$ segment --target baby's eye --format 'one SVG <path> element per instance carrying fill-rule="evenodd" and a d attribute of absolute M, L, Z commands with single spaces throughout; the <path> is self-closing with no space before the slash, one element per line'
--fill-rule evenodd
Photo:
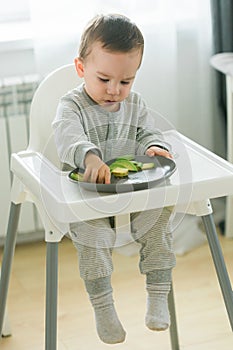
<path fill-rule="evenodd" d="M 125 81 L 121 81 L 121 84 L 123 85 L 127 85 L 131 82 Z"/>
<path fill-rule="evenodd" d="M 100 77 L 98 78 L 100 81 L 105 83 L 109 81 L 109 79 L 105 79 Z"/>

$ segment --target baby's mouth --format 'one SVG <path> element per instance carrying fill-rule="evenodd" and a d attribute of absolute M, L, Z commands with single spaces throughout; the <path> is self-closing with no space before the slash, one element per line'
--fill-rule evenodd
<path fill-rule="evenodd" d="M 104 99 L 103 104 L 102 106 L 108 110 L 111 111 L 117 111 L 119 108 L 119 101 L 111 100 L 105 100 Z"/>
<path fill-rule="evenodd" d="M 111 100 L 106 100 L 105 103 L 109 104 L 113 104 L 118 102 L 117 101 Z"/>

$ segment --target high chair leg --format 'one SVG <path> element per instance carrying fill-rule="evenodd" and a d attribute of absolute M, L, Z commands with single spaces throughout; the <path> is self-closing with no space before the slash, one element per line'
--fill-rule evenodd
<path fill-rule="evenodd" d="M 169 308 L 171 320 L 170 331 L 170 337 L 172 350 L 178 350 L 180 349 L 179 344 L 178 334 L 176 318 L 175 302 L 174 297 L 173 289 L 173 285 L 171 285 L 171 289 L 168 298 Z"/>
<path fill-rule="evenodd" d="M 46 319 L 45 350 L 57 350 L 57 304 L 58 272 L 58 242 L 47 242 L 46 270 Z"/>
<path fill-rule="evenodd" d="M 11 270 L 13 259 L 15 248 L 17 232 L 18 223 L 19 219 L 21 204 L 14 204 L 12 201 L 11 205 L 7 232 L 4 250 L 3 256 L 1 273 L 0 288 L 0 335 L 2 334 L 2 330 L 6 306 L 7 296 L 9 284 Z"/>
<path fill-rule="evenodd" d="M 202 216 L 202 218 L 205 228 L 209 245 L 214 263 L 219 282 L 222 292 L 228 314 L 229 319 L 232 331 L 233 331 L 233 293 L 228 273 L 225 262 L 223 256 L 222 251 L 217 234 L 212 214 Z"/>

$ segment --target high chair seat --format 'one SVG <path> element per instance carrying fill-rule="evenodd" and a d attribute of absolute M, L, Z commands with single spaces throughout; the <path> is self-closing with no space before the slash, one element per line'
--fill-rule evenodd
<path fill-rule="evenodd" d="M 16 239 L 16 235 L 21 203 L 28 201 L 34 202 L 40 214 L 45 230 L 45 240 L 47 244 L 46 313 L 45 350 L 57 350 L 57 300 L 58 244 L 69 230 L 69 223 L 112 216 L 116 216 L 116 230 L 118 234 L 124 231 L 124 226 L 131 213 L 140 211 L 168 206 L 173 206 L 176 212 L 174 222 L 178 225 L 185 213 L 201 216 L 203 220 L 209 244 L 232 329 L 233 329 L 233 295 L 229 277 L 224 260 L 212 216 L 212 210 L 210 199 L 233 194 L 233 165 L 174 130 L 168 130 L 164 132 L 165 141 L 173 145 L 177 170 L 169 179 L 150 189 L 117 194 L 92 192 L 84 190 L 76 183 L 72 183 L 68 178 L 68 172 L 62 171 L 56 154 L 51 125 L 59 98 L 66 91 L 80 83 L 78 79 L 73 65 L 68 65 L 57 70 L 49 75 L 40 85 L 33 99 L 30 120 L 30 140 L 28 149 L 11 156 L 11 167 L 14 177 L 12 188 L 11 207 L 7 234 L 2 265 L 2 274 L 0 288 L 0 332 L 1 332 L 7 297 L 11 269 Z M 178 350 L 179 346 L 175 312 L 175 307 L 172 288 L 169 298 L 169 304 L 171 316 L 171 325 L 170 330 L 172 350 Z"/>

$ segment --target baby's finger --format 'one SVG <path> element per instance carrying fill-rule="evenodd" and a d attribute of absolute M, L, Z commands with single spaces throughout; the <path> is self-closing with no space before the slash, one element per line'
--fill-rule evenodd
<path fill-rule="evenodd" d="M 111 174 L 109 170 L 106 170 L 105 175 L 105 184 L 110 184 L 111 182 Z"/>
<path fill-rule="evenodd" d="M 152 157 L 156 154 L 155 153 L 152 149 L 147 149 L 146 151 L 146 155 L 150 157 Z"/>
<path fill-rule="evenodd" d="M 105 164 L 99 169 L 98 178 L 98 183 L 102 183 L 109 184 L 110 182 L 110 178 L 111 176 L 109 166 L 108 168 Z"/>
<path fill-rule="evenodd" d="M 168 151 L 166 150 L 162 150 L 163 152 L 159 155 L 161 155 L 167 158 L 171 158 L 172 159 L 173 158 L 172 154 Z"/>
<path fill-rule="evenodd" d="M 90 180 L 92 183 L 96 183 L 97 182 L 98 174 L 98 170 L 96 169 L 92 169 L 90 176 Z"/>
<path fill-rule="evenodd" d="M 89 178 L 91 174 L 91 169 L 87 168 L 86 169 L 84 173 L 83 181 L 86 182 L 88 182 Z"/>

